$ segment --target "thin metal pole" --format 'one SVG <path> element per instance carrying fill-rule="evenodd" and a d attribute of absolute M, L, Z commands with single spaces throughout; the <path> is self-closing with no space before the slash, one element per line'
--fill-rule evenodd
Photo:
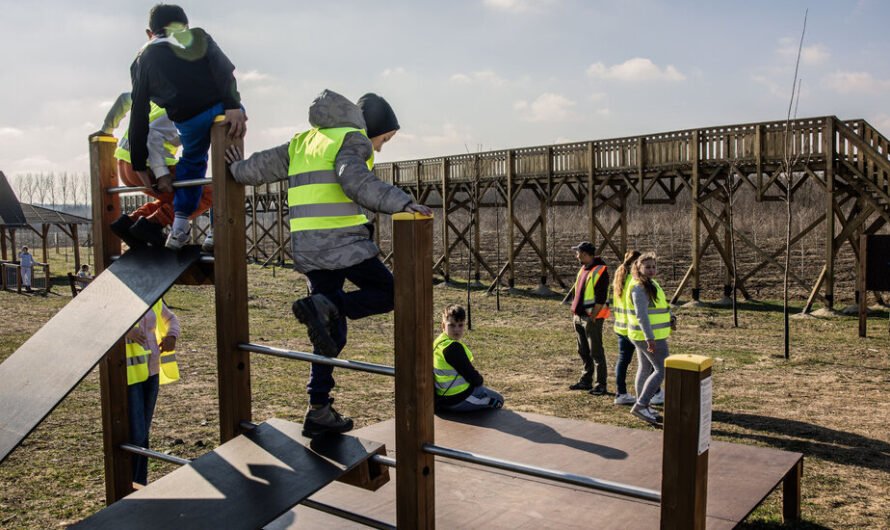
<path fill-rule="evenodd" d="M 179 465 L 185 465 L 190 464 L 191 460 L 178 457 L 131 444 L 125 443 L 120 445 L 120 448 L 131 453 Z"/>
<path fill-rule="evenodd" d="M 179 181 L 172 182 L 172 188 L 179 188 L 200 186 L 207 185 L 212 185 L 212 179 L 204 178 L 199 179 L 195 179 Z M 110 187 L 105 190 L 108 194 L 118 193 L 156 191 L 149 187 L 143 186 L 118 186 L 116 187 Z"/>
<path fill-rule="evenodd" d="M 605 480 L 597 479 L 591 477 L 547 469 L 495 458 L 470 452 L 457 450 L 432 444 L 424 444 L 423 448 L 425 452 L 435 455 L 462 461 L 483 465 L 531 476 L 608 492 L 658 503 L 661 499 L 661 494 L 657 491 Z"/>
<path fill-rule="evenodd" d="M 306 352 L 292 351 L 257 344 L 247 343 L 239 343 L 238 348 L 243 351 L 270 355 L 285 358 L 329 365 L 337 367 L 372 373 L 380 375 L 395 376 L 395 369 L 389 366 L 359 361 L 353 361 L 331 358 Z"/>
<path fill-rule="evenodd" d="M 394 458 L 383 456 L 384 455 L 374 454 L 370 459 L 372 462 L 389 467 L 396 468 L 396 461 Z"/>
<path fill-rule="evenodd" d="M 372 528 L 388 530 L 395 530 L 396 526 L 358 514 L 351 512 L 326 504 L 309 499 L 305 499 L 299 503 L 304 506 L 348 520 L 359 523 Z"/>

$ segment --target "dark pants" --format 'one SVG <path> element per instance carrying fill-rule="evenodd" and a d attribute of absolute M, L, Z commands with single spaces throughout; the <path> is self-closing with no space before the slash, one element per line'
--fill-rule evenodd
<path fill-rule="evenodd" d="M 607 368 L 602 337 L 603 319 L 591 319 L 575 316 L 574 324 L 577 337 L 578 351 L 584 365 L 584 372 L 579 381 L 592 384 L 595 370 L 596 384 L 605 387 L 607 380 Z"/>
<path fill-rule="evenodd" d="M 323 294 L 334 303 L 339 311 L 340 318 L 332 324 L 331 335 L 338 348 L 338 353 L 345 347 L 347 340 L 347 318 L 354 320 L 377 314 L 387 313 L 393 310 L 394 301 L 393 286 L 393 276 L 380 260 L 375 257 L 344 269 L 311 271 L 306 274 L 310 283 L 310 293 L 315 294 Z M 329 393 L 335 385 L 332 366 L 312 363 L 310 377 L 307 387 L 311 404 L 326 404 L 329 400 Z M 359 290 L 343 292 L 344 280 L 350 280 Z"/>
<path fill-rule="evenodd" d="M 149 448 L 149 433 L 159 389 L 159 375 L 153 375 L 143 382 L 128 386 L 129 430 L 131 443 L 140 447 Z M 133 471 L 133 481 L 143 485 L 147 484 L 147 458 L 139 455 L 131 455 Z"/>
<path fill-rule="evenodd" d="M 618 394 L 627 394 L 626 381 L 626 377 L 628 368 L 634 356 L 636 348 L 633 342 L 625 335 L 616 334 L 618 341 L 618 358 L 616 364 L 616 382 Z"/>
<path fill-rule="evenodd" d="M 175 177 L 176 181 L 200 179 L 205 178 L 208 162 L 208 153 L 210 145 L 210 131 L 215 118 L 224 112 L 223 105 L 219 103 L 183 122 L 176 122 L 175 125 L 179 133 L 182 146 L 182 152 L 176 166 Z M 197 208 L 202 195 L 202 186 L 197 186 L 189 187 L 175 188 L 173 202 L 174 212 L 182 217 L 189 217 Z"/>

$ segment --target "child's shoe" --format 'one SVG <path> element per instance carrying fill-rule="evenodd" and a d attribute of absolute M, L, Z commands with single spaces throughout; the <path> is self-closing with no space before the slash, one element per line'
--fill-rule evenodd
<path fill-rule="evenodd" d="M 201 250 L 206 253 L 213 254 L 214 250 L 214 246 L 212 229 L 208 229 L 207 233 L 201 247 Z"/>
<path fill-rule="evenodd" d="M 353 419 L 340 415 L 332 406 L 333 398 L 328 403 L 322 407 L 318 408 L 314 408 L 310 405 L 305 415 L 304 420 L 302 434 L 305 437 L 311 438 L 329 433 L 344 433 L 353 429 Z"/>
<path fill-rule="evenodd" d="M 664 404 L 664 389 L 659 389 L 657 393 L 654 395 L 650 401 L 650 405 L 660 406 Z"/>
<path fill-rule="evenodd" d="M 614 400 L 614 404 L 619 405 L 632 405 L 636 402 L 636 398 L 632 395 L 626 393 L 624 394 L 618 394 Z"/>
<path fill-rule="evenodd" d="M 308 328 L 309 339 L 320 354 L 329 357 L 335 357 L 340 353 L 330 333 L 331 322 L 339 318 L 338 309 L 328 298 L 321 294 L 317 294 L 294 301 L 292 310 L 296 318 Z"/>
<path fill-rule="evenodd" d="M 190 233 L 186 230 L 181 230 L 171 229 L 170 233 L 167 238 L 165 245 L 165 247 L 171 250 L 178 251 L 190 241 Z"/>
<path fill-rule="evenodd" d="M 638 403 L 631 408 L 631 413 L 635 416 L 653 425 L 658 425 L 658 420 L 655 414 L 646 406 L 641 405 Z"/>

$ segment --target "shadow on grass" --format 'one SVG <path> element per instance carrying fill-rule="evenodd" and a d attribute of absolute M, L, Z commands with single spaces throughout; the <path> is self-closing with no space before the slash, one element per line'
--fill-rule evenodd
<path fill-rule="evenodd" d="M 626 459 L 629 455 L 622 450 L 588 441 L 565 437 L 547 424 L 531 420 L 515 412 L 503 409 L 495 411 L 487 410 L 463 413 L 456 413 L 440 412 L 436 414 L 441 418 L 450 421 L 479 427 L 495 429 L 514 436 L 540 444 L 555 444 L 562 445 L 599 456 L 611 460 Z"/>
<path fill-rule="evenodd" d="M 853 433 L 835 430 L 804 422 L 757 415 L 713 411 L 713 421 L 733 425 L 761 433 L 735 432 L 713 429 L 712 434 L 733 438 L 756 441 L 779 449 L 800 452 L 809 457 L 814 457 L 839 464 L 858 466 L 890 473 L 890 444 L 881 440 L 869 438 Z"/>

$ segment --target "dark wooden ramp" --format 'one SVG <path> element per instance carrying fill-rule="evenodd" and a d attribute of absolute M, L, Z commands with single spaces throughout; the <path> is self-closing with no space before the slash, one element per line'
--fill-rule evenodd
<path fill-rule="evenodd" d="M 104 509 L 72 527 L 87 529 L 167 529 L 178 528 L 201 529 L 256 529 L 272 521 L 310 495 L 363 463 L 384 445 L 348 436 L 334 436 L 309 440 L 301 436 L 301 425 L 278 419 L 273 419 L 238 437 Z"/>
<path fill-rule="evenodd" d="M 165 250 L 135 249 L 128 252 L 95 278 L 85 290 L 72 300 L 15 352 L 0 365 L 0 463 L 4 460 L 21 442 L 68 394 L 127 332 L 142 315 L 160 298 L 186 269 L 200 258 L 200 248 L 191 245 L 178 253 Z"/>
<path fill-rule="evenodd" d="M 660 490 L 662 437 L 659 431 L 624 428 L 503 410 L 435 419 L 436 444 L 520 462 Z M 495 529 L 584 528 L 646 529 L 659 527 L 660 507 L 654 503 L 612 495 L 436 457 L 436 519 L 438 528 L 491 528 Z M 710 451 L 707 528 L 728 530 L 744 519 L 801 461 L 802 454 L 714 441 Z M 395 525 L 395 479 L 374 493 L 331 484 L 311 499 Z M 315 528 L 362 528 L 356 524 L 300 505 L 265 528 L 272 530 Z M 399 457 L 394 442 L 394 424 L 392 420 L 358 430 L 354 434 L 386 443 L 391 456 Z"/>

